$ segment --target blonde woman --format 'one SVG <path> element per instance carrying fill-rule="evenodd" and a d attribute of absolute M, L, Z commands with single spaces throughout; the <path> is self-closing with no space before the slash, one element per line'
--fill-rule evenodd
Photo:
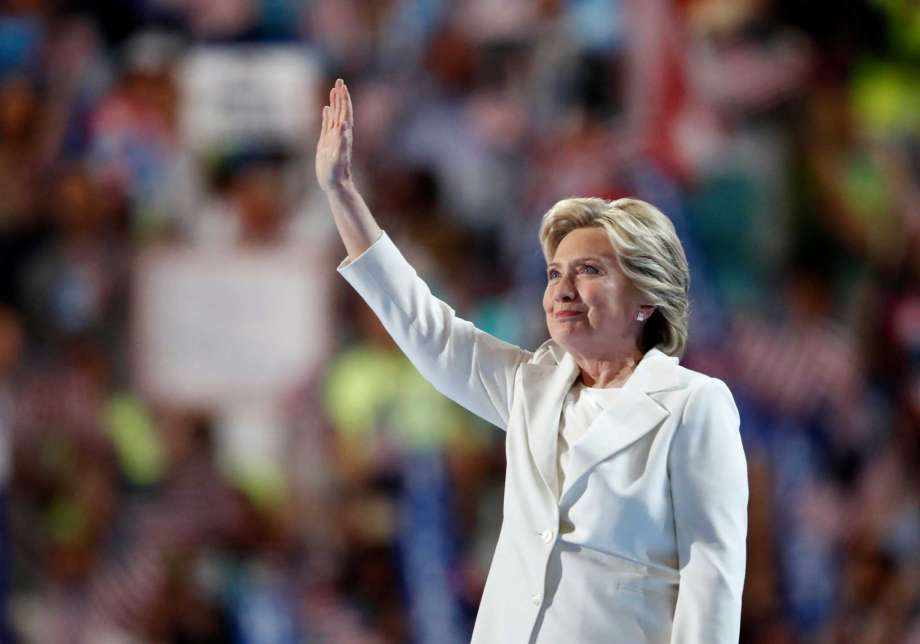
<path fill-rule="evenodd" d="M 315 167 L 348 255 L 338 270 L 364 298 L 411 361 L 439 391 L 506 432 L 507 463 L 503 523 L 473 633 L 474 643 L 725 644 L 738 641 L 745 558 L 747 478 L 736 407 L 726 384 L 677 364 L 686 344 L 689 273 L 684 253 L 670 221 L 653 206 L 638 200 L 567 199 L 556 204 L 544 217 L 539 236 L 547 261 L 547 285 L 542 302 L 551 339 L 531 353 L 476 329 L 433 295 L 375 221 L 353 183 L 350 168 L 353 116 L 348 89 L 339 79 L 324 110 Z"/>

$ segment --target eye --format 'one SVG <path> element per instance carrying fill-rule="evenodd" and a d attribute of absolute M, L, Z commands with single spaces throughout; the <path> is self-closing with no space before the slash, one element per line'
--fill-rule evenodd
<path fill-rule="evenodd" d="M 584 273 L 591 274 L 598 274 L 599 270 L 591 264 L 585 264 L 580 267 L 580 271 Z"/>
<path fill-rule="evenodd" d="M 549 269 L 547 272 L 547 276 L 549 280 L 552 280 L 557 278 L 560 276 L 560 272 L 558 270 L 554 269 Z"/>

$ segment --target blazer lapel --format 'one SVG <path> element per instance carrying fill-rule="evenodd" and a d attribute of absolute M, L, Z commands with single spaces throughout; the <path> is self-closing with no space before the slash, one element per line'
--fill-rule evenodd
<path fill-rule="evenodd" d="M 522 383 L 526 398 L 524 407 L 526 416 L 526 434 L 532 457 L 549 492 L 555 499 L 556 465 L 556 456 L 559 424 L 562 407 L 567 394 L 578 375 L 578 369 L 573 358 L 567 353 L 560 357 L 560 363 L 551 365 L 539 364 L 527 364 L 522 367 Z"/>
<path fill-rule="evenodd" d="M 632 444 L 663 421 L 670 414 L 669 410 L 654 400 L 649 394 L 658 391 L 676 388 L 682 386 L 676 374 L 677 359 L 668 356 L 654 349 L 647 353 L 616 397 L 612 405 L 593 422 L 587 433 L 571 446 L 570 465 L 560 499 L 588 472 L 599 463 Z"/>

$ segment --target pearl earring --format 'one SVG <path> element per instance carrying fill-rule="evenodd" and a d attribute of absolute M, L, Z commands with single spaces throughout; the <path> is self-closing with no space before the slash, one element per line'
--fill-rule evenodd
<path fill-rule="evenodd" d="M 637 315 L 636 317 L 637 321 L 645 321 L 646 318 L 644 313 L 640 311 Z"/>

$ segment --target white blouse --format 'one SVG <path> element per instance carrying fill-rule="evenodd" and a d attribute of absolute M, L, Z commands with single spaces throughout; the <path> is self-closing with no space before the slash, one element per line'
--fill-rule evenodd
<path fill-rule="evenodd" d="M 611 405 L 621 388 L 601 388 L 587 387 L 579 381 L 572 386 L 564 402 L 558 437 L 556 468 L 556 482 L 555 489 L 557 500 L 561 495 L 570 462 L 570 446 L 587 432 L 594 420 L 607 408 Z"/>

